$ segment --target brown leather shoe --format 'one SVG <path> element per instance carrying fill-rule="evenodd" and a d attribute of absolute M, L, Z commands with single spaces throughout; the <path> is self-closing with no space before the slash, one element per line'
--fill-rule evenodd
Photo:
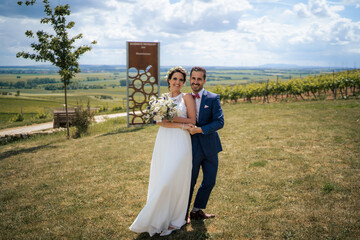
<path fill-rule="evenodd" d="M 195 220 L 199 220 L 211 218 L 213 218 L 216 216 L 213 214 L 207 214 L 201 210 L 200 210 L 196 212 L 190 212 L 190 218 Z"/>

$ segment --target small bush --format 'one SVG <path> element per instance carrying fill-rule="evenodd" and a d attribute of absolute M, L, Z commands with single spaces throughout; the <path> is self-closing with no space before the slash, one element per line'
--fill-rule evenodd
<path fill-rule="evenodd" d="M 48 116 L 49 115 L 43 112 L 39 112 L 38 114 L 34 116 L 34 119 L 46 119 Z"/>
<path fill-rule="evenodd" d="M 11 118 L 10 121 L 11 122 L 20 122 L 24 120 L 24 118 L 22 114 L 17 114 Z"/>
<path fill-rule="evenodd" d="M 113 97 L 112 96 L 102 95 L 96 95 L 95 97 L 99 99 L 106 99 L 113 100 Z"/>
<path fill-rule="evenodd" d="M 108 107 L 106 106 L 101 106 L 99 110 L 97 111 L 101 112 L 105 112 L 108 111 Z"/>
<path fill-rule="evenodd" d="M 328 182 L 324 184 L 322 189 L 324 193 L 329 193 L 334 190 L 335 190 L 335 185 L 331 183 Z"/>
<path fill-rule="evenodd" d="M 75 116 L 72 122 L 72 125 L 76 127 L 76 131 L 73 136 L 73 138 L 77 138 L 81 137 L 82 134 L 87 133 L 88 129 L 90 125 L 94 119 L 94 112 L 91 112 L 89 102 L 88 103 L 87 109 L 82 109 L 84 108 L 80 105 L 77 105 L 77 107 L 75 111 Z"/>
<path fill-rule="evenodd" d="M 123 109 L 121 108 L 123 107 L 120 106 L 112 108 L 112 111 L 119 111 Z"/>

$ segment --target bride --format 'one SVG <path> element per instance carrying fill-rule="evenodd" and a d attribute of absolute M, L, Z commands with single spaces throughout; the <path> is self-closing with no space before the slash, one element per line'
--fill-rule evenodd
<path fill-rule="evenodd" d="M 169 235 L 172 231 L 180 229 L 186 223 L 185 219 L 187 208 L 191 181 L 192 161 L 192 150 L 190 134 L 187 130 L 196 123 L 195 102 L 191 94 L 183 94 L 181 90 L 186 80 L 186 70 L 181 67 L 176 67 L 169 70 L 167 76 L 167 80 L 170 92 L 166 95 L 175 102 L 178 115 L 174 122 L 167 121 L 157 122 L 160 127 L 157 135 L 153 152 L 151 165 L 147 199 L 146 204 L 129 229 L 137 233 L 148 232 L 151 237 L 158 232 L 162 236 Z"/>

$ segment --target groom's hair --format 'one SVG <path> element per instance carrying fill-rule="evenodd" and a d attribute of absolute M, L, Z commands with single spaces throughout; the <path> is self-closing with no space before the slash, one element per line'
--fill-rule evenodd
<path fill-rule="evenodd" d="M 198 71 L 203 72 L 203 76 L 205 81 L 206 79 L 206 72 L 205 68 L 197 66 L 196 66 L 192 68 L 190 74 L 190 78 L 191 76 L 193 71 Z"/>

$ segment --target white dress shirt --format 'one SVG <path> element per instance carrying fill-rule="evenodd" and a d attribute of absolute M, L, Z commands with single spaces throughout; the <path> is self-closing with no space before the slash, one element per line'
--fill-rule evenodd
<path fill-rule="evenodd" d="M 198 94 L 199 94 L 200 98 L 195 98 L 196 108 L 196 119 L 198 122 L 199 116 L 200 107 L 202 96 L 204 91 L 204 87 L 202 90 L 200 90 Z M 191 94 L 195 95 L 194 93 Z"/>

